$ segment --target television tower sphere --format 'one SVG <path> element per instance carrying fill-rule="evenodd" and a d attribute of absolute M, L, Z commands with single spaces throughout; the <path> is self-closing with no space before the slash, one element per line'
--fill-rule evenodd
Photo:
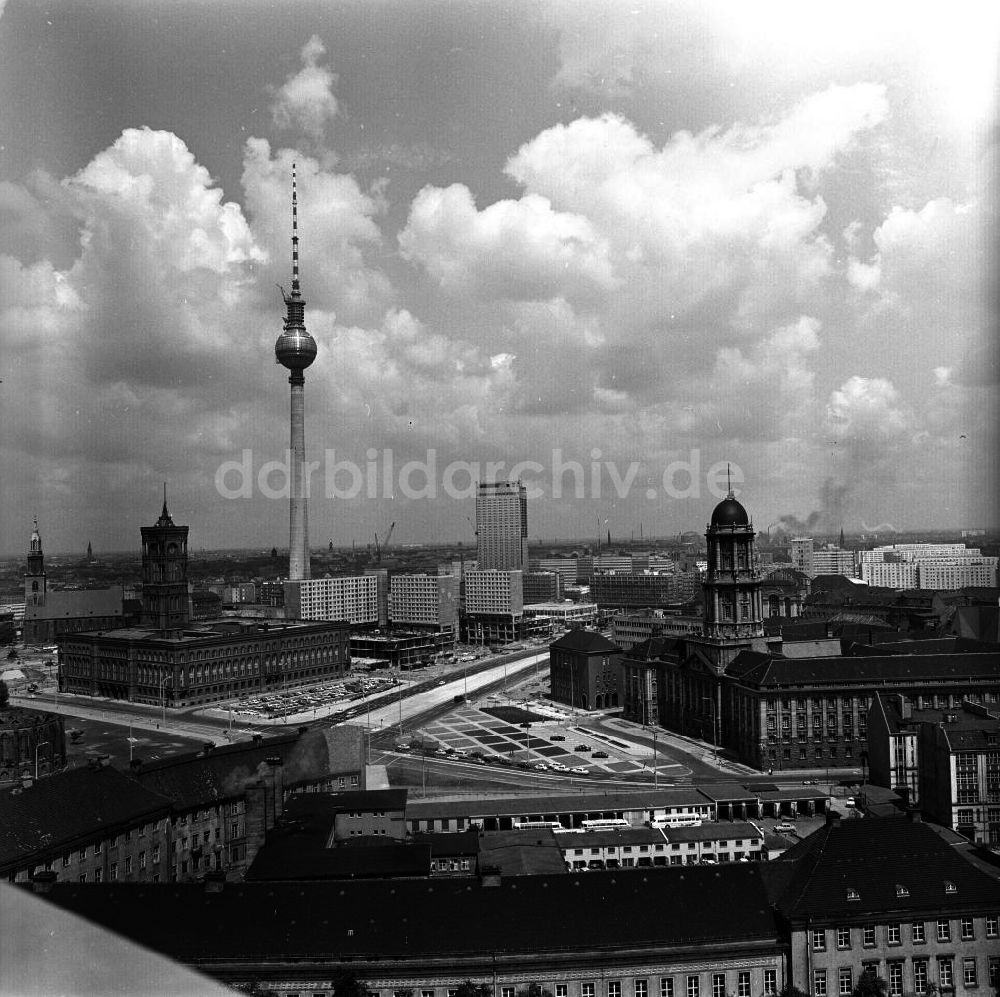
<path fill-rule="evenodd" d="M 313 363 L 317 354 L 317 345 L 314 339 L 304 326 L 304 311 L 305 303 L 296 289 L 291 294 L 283 293 L 288 312 L 284 324 L 284 329 L 275 342 L 275 354 L 277 362 L 292 371 L 302 371 Z"/>

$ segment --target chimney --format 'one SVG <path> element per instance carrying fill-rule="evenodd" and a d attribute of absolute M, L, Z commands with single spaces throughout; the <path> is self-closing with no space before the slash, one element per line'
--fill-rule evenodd
<path fill-rule="evenodd" d="M 51 870 L 42 870 L 33 874 L 31 878 L 33 892 L 40 894 L 45 894 L 50 892 L 53 884 L 57 881 L 57 873 Z"/>
<path fill-rule="evenodd" d="M 499 866 L 485 866 L 481 869 L 480 878 L 481 886 L 485 888 L 495 888 L 501 886 L 501 871 Z"/>
<path fill-rule="evenodd" d="M 220 870 L 213 870 L 206 873 L 203 878 L 204 890 L 205 893 L 222 893 L 226 882 L 226 873 Z"/>
<path fill-rule="evenodd" d="M 839 827 L 841 822 L 841 816 L 839 812 L 831 809 L 827 812 L 826 819 L 826 826 L 829 828 Z"/>

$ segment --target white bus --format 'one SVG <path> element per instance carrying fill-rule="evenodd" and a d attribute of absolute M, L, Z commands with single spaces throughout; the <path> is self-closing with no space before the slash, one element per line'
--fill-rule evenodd
<path fill-rule="evenodd" d="M 514 829 L 526 829 L 530 830 L 541 829 L 564 830 L 563 825 L 557 821 L 519 821 L 515 820 L 513 824 Z"/>
<path fill-rule="evenodd" d="M 646 822 L 648 826 L 655 829 L 671 828 L 692 827 L 701 826 L 703 822 L 702 818 L 696 815 L 667 815 L 658 817 Z"/>
<path fill-rule="evenodd" d="M 627 820 L 619 818 L 610 818 L 606 819 L 599 819 L 583 820 L 580 825 L 583 830 L 596 830 L 615 829 L 630 828 L 631 824 Z"/>

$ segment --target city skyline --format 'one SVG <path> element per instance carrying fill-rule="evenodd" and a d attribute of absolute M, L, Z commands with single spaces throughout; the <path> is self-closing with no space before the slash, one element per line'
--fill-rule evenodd
<path fill-rule="evenodd" d="M 311 369 L 306 459 L 403 465 L 435 455 L 438 475 L 458 462 L 513 465 L 532 461 L 531 538 L 700 532 L 715 501 L 709 470 L 730 461 L 744 478 L 737 490 L 760 531 L 784 518 L 828 536 L 892 523 L 897 529 L 995 527 L 996 400 L 994 226 L 996 12 L 984 3 L 957 4 L 942 24 L 931 7 L 849 5 L 805 18 L 793 5 L 493 3 L 303 4 L 276 10 L 262 3 L 32 4 L 11 0 L 0 6 L 0 79 L 11 98 L 0 136 L 2 414 L 0 551 L 24 552 L 36 513 L 50 549 L 129 550 L 167 478 L 173 507 L 193 531 L 193 547 L 281 547 L 288 530 L 288 499 L 222 497 L 217 472 L 249 449 L 255 469 L 287 449 L 286 381 L 268 360 L 283 320 L 277 283 L 288 280 L 290 164 L 298 162 L 303 286 L 319 357 Z M 395 521 L 397 543 L 476 538 L 463 527 L 474 505 L 438 488 L 433 498 L 408 497 L 398 481 L 371 497 L 310 496 L 313 549 L 362 543 Z M 617 479 L 554 498 L 556 452 L 564 462 L 614 464 Z M 696 495 L 666 488 L 667 469 L 697 460 Z"/>

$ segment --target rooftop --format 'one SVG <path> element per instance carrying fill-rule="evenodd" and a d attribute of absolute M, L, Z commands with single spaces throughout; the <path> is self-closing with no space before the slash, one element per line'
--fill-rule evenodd
<path fill-rule="evenodd" d="M 869 818 L 843 821 L 831 814 L 826 825 L 788 850 L 779 862 L 794 870 L 776 898 L 781 908 L 794 922 L 813 917 L 825 922 L 889 913 L 905 920 L 914 915 L 983 908 L 995 912 L 998 884 L 964 859 L 928 825 L 918 821 L 894 818 Z"/>
<path fill-rule="evenodd" d="M 646 945 L 681 948 L 700 943 L 773 944 L 779 932 L 758 863 L 718 867 L 687 867 L 669 875 L 669 891 L 665 893 L 665 872 L 637 870 L 504 878 L 495 886 L 471 878 L 322 883 L 310 882 L 225 884 L 221 892 L 209 894 L 201 884 L 55 884 L 47 896 L 54 903 L 141 944 L 189 964 L 227 961 L 354 959 L 368 955 L 385 958 L 473 957 L 482 952 L 485 938 L 494 949 L 511 953 L 548 950 L 601 952 Z M 600 916 L 570 917 L 570 911 L 600 911 Z"/>
<path fill-rule="evenodd" d="M 122 772 L 109 766 L 89 765 L 46 776 L 24 790 L 15 789 L 0 793 L 0 808 L 4 817 L 0 822 L 0 869 L 12 869 L 24 856 L 69 849 L 80 843 L 103 839 L 117 827 L 155 820 L 169 813 L 170 799 L 139 785 Z"/>
<path fill-rule="evenodd" d="M 550 644 L 550 648 L 589 653 L 621 653 L 622 649 L 601 634 L 595 631 L 579 629 L 569 631 L 558 639 Z"/>

